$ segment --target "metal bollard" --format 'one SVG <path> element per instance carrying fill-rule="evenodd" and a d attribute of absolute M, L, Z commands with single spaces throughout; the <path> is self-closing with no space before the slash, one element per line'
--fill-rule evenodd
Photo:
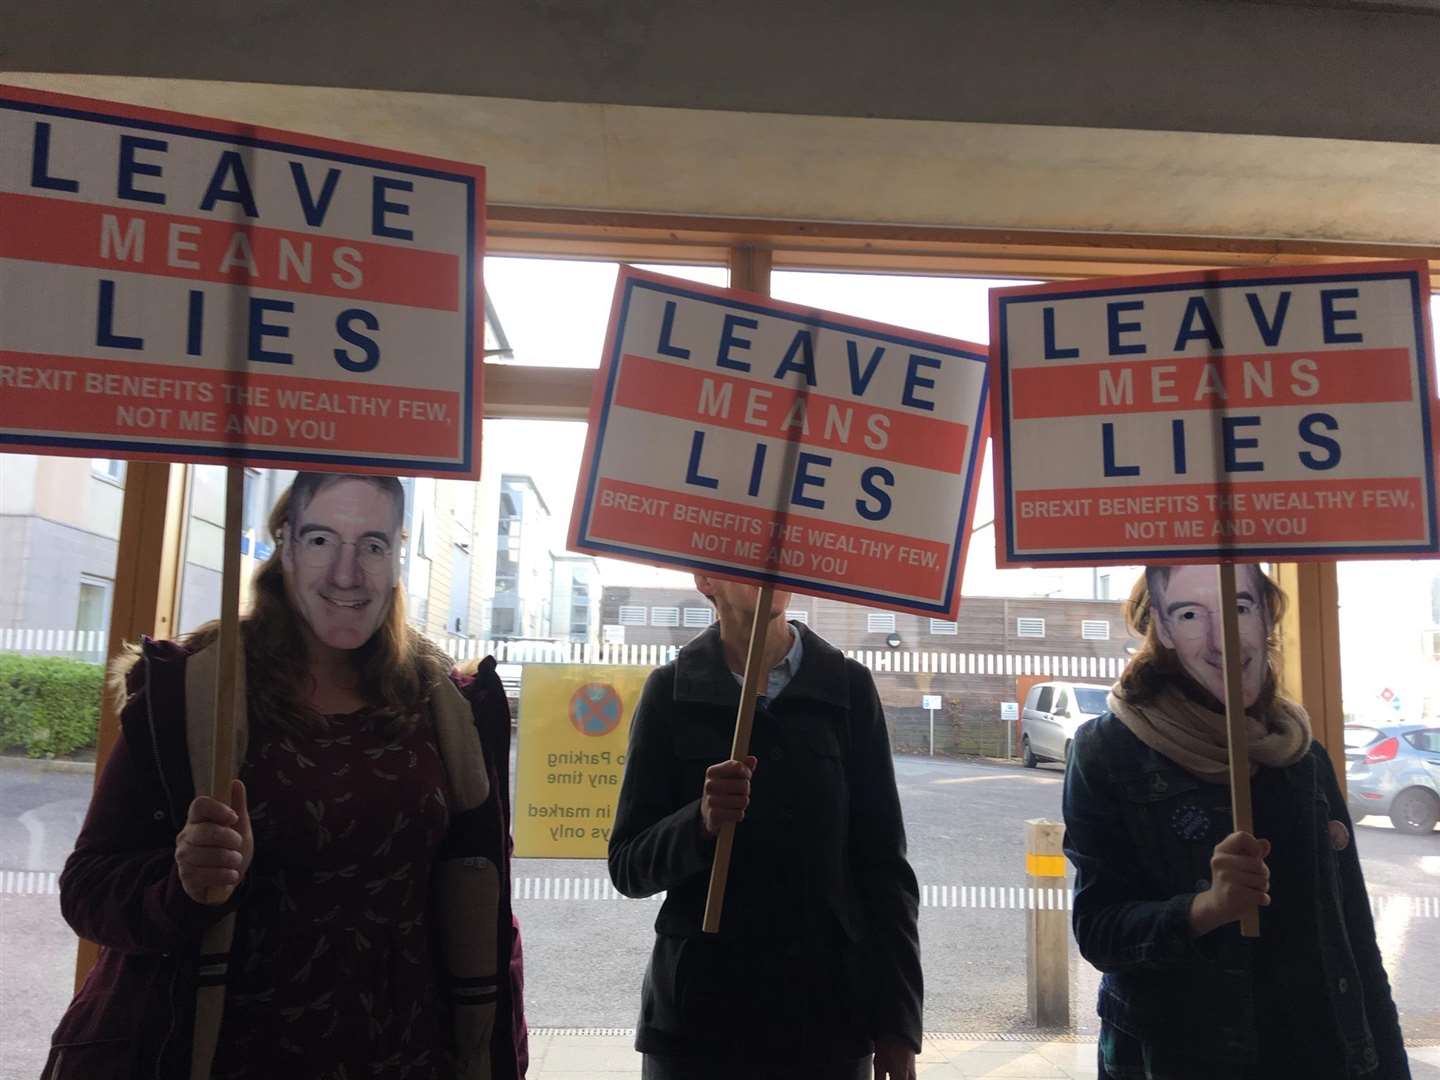
<path fill-rule="evenodd" d="M 1027 906 L 1027 1008 L 1031 1023 L 1040 1028 L 1069 1028 L 1069 917 L 1065 879 L 1066 863 L 1062 848 L 1063 823 L 1037 819 L 1026 821 L 1026 857 L 1027 883 L 1034 901 Z"/>

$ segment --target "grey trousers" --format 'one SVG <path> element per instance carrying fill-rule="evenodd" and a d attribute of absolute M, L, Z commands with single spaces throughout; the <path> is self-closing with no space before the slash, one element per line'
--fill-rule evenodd
<path fill-rule="evenodd" d="M 772 1064 L 742 1062 L 714 1062 L 700 1059 L 644 1054 L 642 1058 L 642 1080 L 873 1080 L 872 1056 L 867 1056 L 851 1062 Z"/>

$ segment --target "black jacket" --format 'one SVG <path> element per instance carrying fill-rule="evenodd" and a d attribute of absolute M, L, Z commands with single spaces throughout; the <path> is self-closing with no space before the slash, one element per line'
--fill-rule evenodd
<path fill-rule="evenodd" d="M 1196 892 L 1208 886 L 1212 850 L 1231 828 L 1228 786 L 1204 783 L 1143 743 L 1108 712 L 1080 727 L 1075 739 L 1064 788 L 1065 850 L 1076 869 L 1073 924 L 1080 952 L 1103 973 L 1098 1006 L 1101 1019 L 1172 1060 L 1243 1067 L 1261 1060 L 1261 1035 L 1271 1021 L 1265 1007 L 1280 993 L 1306 993 L 1321 1014 L 1314 1036 L 1335 1042 L 1334 1077 L 1395 1080 L 1409 1076 L 1397 1013 L 1381 960 L 1356 845 L 1335 851 L 1328 830 L 1332 819 L 1354 832 L 1327 754 L 1318 743 L 1298 762 L 1266 778 L 1285 817 L 1286 840 L 1271 855 L 1272 875 L 1283 857 L 1291 887 L 1287 904 L 1302 896 L 1305 908 L 1261 908 L 1261 944 L 1241 938 L 1236 923 L 1192 941 L 1187 914 Z M 1263 947 L 1270 971 L 1254 970 Z M 1264 833 L 1257 804 L 1257 831 Z"/>
<path fill-rule="evenodd" d="M 909 864 L 885 718 L 869 672 L 802 626 L 803 661 L 787 687 L 756 711 L 751 750 L 758 760 L 747 818 L 737 828 L 720 934 L 704 935 L 701 926 L 715 843 L 703 831 L 698 806 L 707 767 L 729 759 L 740 690 L 723 657 L 718 626 L 710 627 L 649 677 L 633 716 L 628 757 L 609 849 L 609 871 L 616 888 L 631 898 L 667 893 L 656 922 L 657 940 L 644 984 L 636 1045 L 641 1052 L 773 1061 L 857 1058 L 873 1050 L 873 1038 L 899 1038 L 920 1049 L 922 985 L 917 926 L 918 886 Z"/>

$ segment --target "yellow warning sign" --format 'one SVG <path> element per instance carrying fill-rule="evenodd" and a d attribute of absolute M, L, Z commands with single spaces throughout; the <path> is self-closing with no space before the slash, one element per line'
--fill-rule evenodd
<path fill-rule="evenodd" d="M 523 672 L 520 698 L 516 792 L 513 819 L 516 857 L 605 859 L 627 748 L 631 716 L 650 668 L 635 666 L 527 664 Z"/>

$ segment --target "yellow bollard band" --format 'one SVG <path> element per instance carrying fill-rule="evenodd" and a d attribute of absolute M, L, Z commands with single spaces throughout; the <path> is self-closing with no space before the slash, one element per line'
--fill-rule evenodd
<path fill-rule="evenodd" d="M 1034 877 L 1056 877 L 1063 878 L 1066 873 L 1066 860 L 1064 856 L 1056 855 L 1042 855 L 1034 853 L 1027 853 L 1026 858 L 1027 874 Z"/>

